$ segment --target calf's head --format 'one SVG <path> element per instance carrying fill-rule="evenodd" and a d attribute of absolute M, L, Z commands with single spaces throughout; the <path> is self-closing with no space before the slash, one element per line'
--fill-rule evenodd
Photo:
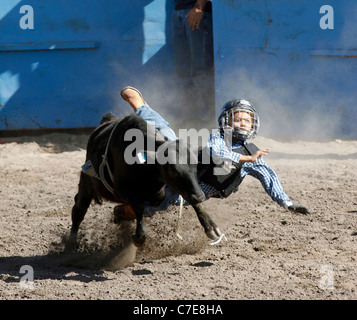
<path fill-rule="evenodd" d="M 163 165 L 163 176 L 166 184 L 183 197 L 188 203 L 195 205 L 205 200 L 205 196 L 200 187 L 197 180 L 197 155 L 191 150 L 190 146 L 182 140 L 173 141 L 167 142 L 161 146 L 157 152 L 156 158 L 159 163 Z"/>

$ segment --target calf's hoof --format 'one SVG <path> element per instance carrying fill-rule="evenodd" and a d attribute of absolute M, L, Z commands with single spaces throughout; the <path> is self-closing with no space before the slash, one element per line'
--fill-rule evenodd
<path fill-rule="evenodd" d="M 63 242 L 65 245 L 65 251 L 69 252 L 74 250 L 77 249 L 77 234 L 70 234 L 69 236 L 65 238 L 64 236 L 63 241 Z"/>
<path fill-rule="evenodd" d="M 220 232 L 219 228 L 215 228 L 206 232 L 205 233 L 208 238 L 212 240 L 218 240 L 222 235 L 221 230 Z"/>
<path fill-rule="evenodd" d="M 145 242 L 145 236 L 144 238 L 140 237 L 140 238 L 135 235 L 133 237 L 133 244 L 137 247 L 142 247 Z"/>

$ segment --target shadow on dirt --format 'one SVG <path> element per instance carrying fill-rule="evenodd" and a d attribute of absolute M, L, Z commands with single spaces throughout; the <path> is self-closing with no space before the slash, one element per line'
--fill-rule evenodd
<path fill-rule="evenodd" d="M 51 253 L 46 255 L 39 256 L 24 256 L 0 257 L 0 280 L 7 282 L 18 282 L 26 273 L 20 271 L 23 266 L 28 266 L 32 268 L 35 280 L 42 280 L 46 279 L 57 280 L 74 280 L 86 283 L 93 281 L 104 281 L 109 280 L 105 275 L 105 271 L 117 271 L 132 265 L 135 258 L 136 248 L 134 245 L 130 244 L 124 248 L 113 250 L 109 252 L 104 252 L 100 251 L 87 253 L 79 252 L 74 252 L 70 253 L 64 252 L 55 254 Z"/>
<path fill-rule="evenodd" d="M 131 238 L 122 233 L 121 242 L 110 248 L 94 248 L 80 244 L 75 249 L 71 250 L 66 249 L 67 235 L 63 235 L 61 239 L 57 242 L 52 242 L 52 247 L 47 254 L 31 256 L 20 256 L 0 257 L 0 280 L 7 282 L 18 282 L 25 274 L 19 270 L 24 266 L 30 267 L 34 275 L 34 279 L 39 280 L 47 279 L 56 280 L 75 280 L 87 283 L 93 281 L 104 281 L 109 280 L 105 275 L 105 271 L 117 271 L 133 265 L 136 255 L 137 247 L 131 242 Z"/>
<path fill-rule="evenodd" d="M 0 257 L 0 279 L 6 282 L 19 282 L 26 273 L 20 272 L 21 267 L 25 266 L 29 266 L 33 269 L 34 280 L 41 280 L 48 279 L 55 280 L 75 280 L 87 283 L 93 281 L 104 281 L 109 280 L 104 274 L 104 270 L 84 269 L 76 267 L 66 266 L 63 262 L 68 262 L 72 255 L 62 254 L 50 255 L 23 257 L 19 256 L 5 257 Z M 75 259 L 80 259 L 80 257 L 77 253 Z"/>

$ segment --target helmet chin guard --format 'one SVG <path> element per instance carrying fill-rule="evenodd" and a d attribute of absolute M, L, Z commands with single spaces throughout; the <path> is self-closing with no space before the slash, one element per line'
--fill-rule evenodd
<path fill-rule="evenodd" d="M 231 133 L 232 137 L 239 140 L 245 140 L 250 139 L 256 137 L 260 126 L 260 122 L 259 117 L 255 108 L 249 101 L 242 99 L 232 100 L 226 103 L 222 108 L 219 115 L 218 120 L 219 127 L 225 131 Z"/>

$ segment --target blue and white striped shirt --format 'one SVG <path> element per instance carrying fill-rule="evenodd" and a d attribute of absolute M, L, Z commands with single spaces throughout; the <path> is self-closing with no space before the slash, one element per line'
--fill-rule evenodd
<path fill-rule="evenodd" d="M 274 170 L 268 166 L 262 157 L 255 162 L 247 162 L 243 163 L 240 172 L 242 179 L 247 175 L 253 176 L 258 179 L 269 196 L 281 206 L 287 207 L 287 203 L 291 201 L 288 196 L 284 191 L 282 186 Z M 242 154 L 232 151 L 242 146 L 242 143 L 246 144 L 248 142 L 232 142 L 232 148 L 227 147 L 227 146 L 222 135 L 219 131 L 211 134 L 206 146 L 210 154 L 214 158 L 220 158 L 226 160 L 230 160 L 237 163 L 239 162 L 241 155 Z M 207 198 L 208 196 L 220 194 L 214 187 L 213 187 L 202 182 L 201 181 L 200 185 Z"/>

